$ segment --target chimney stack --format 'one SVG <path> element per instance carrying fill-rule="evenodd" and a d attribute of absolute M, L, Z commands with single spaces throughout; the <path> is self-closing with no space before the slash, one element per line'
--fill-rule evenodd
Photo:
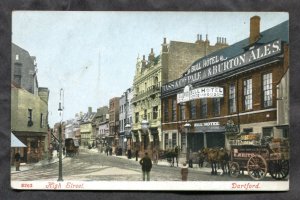
<path fill-rule="evenodd" d="M 251 16 L 250 23 L 250 32 L 249 43 L 251 44 L 255 42 L 259 39 L 260 35 L 260 17 L 258 16 L 253 16 L 252 18 Z"/>
<path fill-rule="evenodd" d="M 166 38 L 164 38 L 164 41 L 162 45 L 162 52 L 168 52 L 167 41 L 166 43 Z"/>
<path fill-rule="evenodd" d="M 145 55 L 143 55 L 142 63 L 142 67 L 145 67 L 146 65 Z"/>
<path fill-rule="evenodd" d="M 151 62 L 153 62 L 155 57 L 153 50 L 153 48 L 151 48 L 151 51 L 148 57 L 148 61 Z"/>

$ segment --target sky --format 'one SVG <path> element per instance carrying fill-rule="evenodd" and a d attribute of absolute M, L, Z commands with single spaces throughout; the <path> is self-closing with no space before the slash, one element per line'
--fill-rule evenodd
<path fill-rule="evenodd" d="M 50 91 L 48 107 L 49 113 L 49 124 L 51 128 L 57 122 L 74 118 L 76 113 L 88 111 L 89 106 L 94 112 L 100 107 L 109 105 L 109 99 L 121 96 L 126 90 L 132 86 L 136 67 L 137 58 L 145 55 L 147 59 L 152 47 L 156 56 L 160 54 L 163 38 L 167 38 L 167 44 L 171 41 L 195 42 L 198 34 L 202 34 L 203 40 L 207 34 L 211 45 L 215 44 L 218 37 L 225 37 L 228 44 L 230 45 L 249 37 L 250 18 L 255 15 L 261 16 L 261 32 L 289 19 L 288 13 L 280 12 L 130 12 L 104 11 L 100 12 L 92 11 L 14 11 L 12 19 L 12 42 L 28 51 L 30 55 L 36 57 L 38 71 L 37 75 L 39 87 L 47 87 Z M 62 117 L 58 112 L 61 87 L 64 92 L 64 108 Z"/>

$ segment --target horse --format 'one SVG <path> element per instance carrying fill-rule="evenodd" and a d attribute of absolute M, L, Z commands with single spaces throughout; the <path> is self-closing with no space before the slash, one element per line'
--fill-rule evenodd
<path fill-rule="evenodd" d="M 159 153 L 160 155 L 159 154 L 160 159 L 167 159 L 169 163 L 170 161 L 171 166 L 174 166 L 175 160 L 176 158 L 176 164 L 178 168 L 178 158 L 180 151 L 180 147 L 178 146 L 174 147 L 176 148 L 166 150 Z"/>
<path fill-rule="evenodd" d="M 221 148 L 203 148 L 201 151 L 201 152 L 205 157 L 207 160 L 211 165 L 212 170 L 211 173 L 213 175 L 217 175 L 217 168 L 218 164 L 221 164 L 222 172 L 223 172 L 221 175 L 225 173 L 229 173 L 229 156 L 225 149 Z"/>

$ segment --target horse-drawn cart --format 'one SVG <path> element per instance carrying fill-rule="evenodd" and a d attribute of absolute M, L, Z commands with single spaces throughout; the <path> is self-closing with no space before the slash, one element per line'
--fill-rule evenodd
<path fill-rule="evenodd" d="M 78 155 L 79 151 L 79 145 L 78 140 L 76 140 L 71 138 L 67 138 L 65 139 L 66 155 L 68 157 L 72 157 L 76 155 Z"/>
<path fill-rule="evenodd" d="M 283 139 L 273 139 L 268 142 L 257 141 L 255 134 L 251 134 L 240 139 L 231 141 L 231 148 L 230 155 L 231 159 L 230 164 L 230 173 L 232 177 L 237 177 L 240 173 L 240 171 L 247 171 L 249 176 L 255 180 L 259 180 L 263 179 L 268 172 L 271 176 L 271 177 L 278 180 L 283 179 L 288 176 L 289 170 L 289 144 L 287 140 Z"/>

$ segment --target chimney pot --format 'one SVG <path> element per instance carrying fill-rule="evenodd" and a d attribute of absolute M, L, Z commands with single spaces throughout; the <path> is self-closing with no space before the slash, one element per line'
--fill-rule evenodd
<path fill-rule="evenodd" d="M 260 17 L 258 16 L 253 16 L 252 18 L 251 16 L 250 23 L 250 32 L 249 43 L 251 44 L 255 42 L 259 39 L 260 35 Z"/>
<path fill-rule="evenodd" d="M 202 42 L 202 34 L 200 34 L 200 39 Z"/>
<path fill-rule="evenodd" d="M 164 44 L 166 44 L 166 38 L 164 38 Z"/>

